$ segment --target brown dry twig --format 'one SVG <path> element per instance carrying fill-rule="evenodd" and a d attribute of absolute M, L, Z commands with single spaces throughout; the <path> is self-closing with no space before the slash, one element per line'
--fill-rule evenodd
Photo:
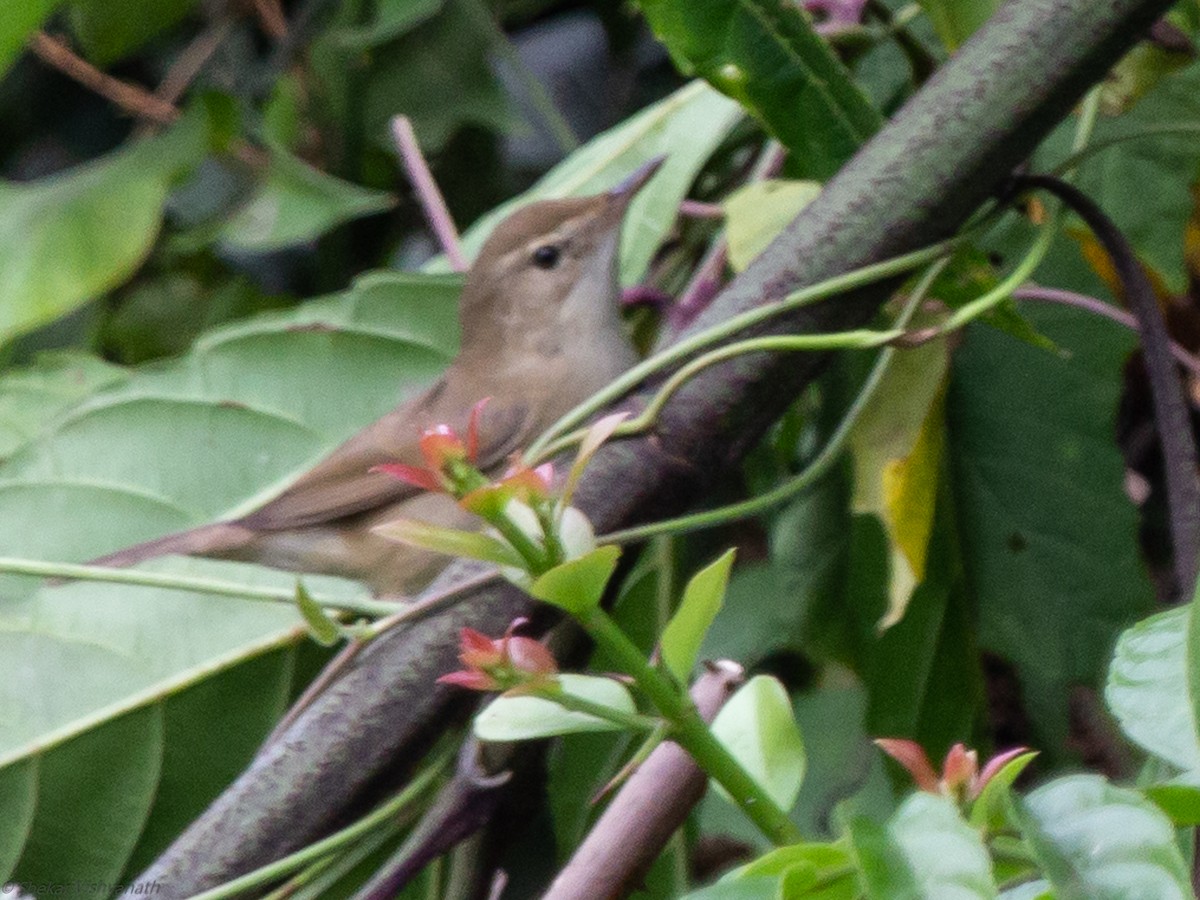
<path fill-rule="evenodd" d="M 113 103 L 129 115 L 161 125 L 170 125 L 179 118 L 180 112 L 175 106 L 143 88 L 109 75 L 105 73 L 73 52 L 64 42 L 43 32 L 38 32 L 31 38 L 30 48 L 37 57 L 47 64 Z"/>

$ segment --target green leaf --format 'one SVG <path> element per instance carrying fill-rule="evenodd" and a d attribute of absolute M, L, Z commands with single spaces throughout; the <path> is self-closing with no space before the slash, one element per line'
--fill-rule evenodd
<path fill-rule="evenodd" d="M 616 545 L 605 545 L 597 548 L 584 556 L 562 563 L 537 578 L 529 589 L 530 596 L 557 607 L 576 617 L 598 607 L 622 551 Z"/>
<path fill-rule="evenodd" d="M 948 50 L 954 50 L 976 31 L 994 12 L 999 7 L 999 0 L 919 0 L 920 5 L 929 16 L 939 37 Z"/>
<path fill-rule="evenodd" d="M 16 450 L 35 437 L 59 415 L 90 394 L 122 382 L 128 376 L 124 369 L 83 353 L 55 352 L 40 355 L 34 365 L 21 369 L 13 369 L 0 376 L 0 461 L 12 455 Z"/>
<path fill-rule="evenodd" d="M 127 865 L 126 874 L 142 871 L 242 772 L 287 707 L 293 682 L 297 649 L 288 648 L 260 655 L 213 677 L 205 678 L 162 702 L 163 734 L 161 769 L 147 821 Z M 84 781 L 93 776 L 89 771 L 70 772 L 73 781 Z M 117 752 L 128 753 L 127 746 Z"/>
<path fill-rule="evenodd" d="M 722 605 L 736 551 L 731 549 L 692 577 L 685 589 L 680 605 L 662 632 L 660 644 L 664 663 L 682 684 L 687 683 L 705 637 Z"/>
<path fill-rule="evenodd" d="M 774 892 L 762 894 L 770 899 L 800 897 L 810 900 L 855 900 L 861 893 L 851 857 L 843 843 L 836 844 L 806 843 L 776 849 L 725 875 L 716 887 L 731 889 L 739 884 L 760 884 L 766 879 L 772 879 L 776 886 Z M 713 898 L 725 896 L 718 892 L 711 894 Z M 694 896 L 710 896 L 702 893 Z"/>
<path fill-rule="evenodd" d="M 63 0 L 22 0 L 22 2 L 10 2 L 0 3 L 0 78 L 2 78 L 24 49 L 27 40 L 45 21 Z"/>
<path fill-rule="evenodd" d="M 1174 825 L 1182 827 L 1192 827 L 1200 825 L 1200 784 L 1196 783 L 1196 777 L 1194 773 L 1167 783 L 1148 785 L 1143 789 L 1147 797 L 1169 816 Z"/>
<path fill-rule="evenodd" d="M 1126 900 L 1131 897 L 1150 897 L 1161 900 L 1192 898 L 1189 874 L 1177 844 L 1174 828 L 1164 814 L 1137 792 L 1114 786 L 1098 775 L 1076 775 L 1051 782 L 1014 804 L 1024 834 L 1058 900 Z"/>
<path fill-rule="evenodd" d="M 1108 324 L 1074 310 L 1030 308 L 1031 321 L 1070 356 L 1051 354 L 991 329 L 973 328 L 952 359 L 947 405 L 948 451 L 963 566 L 978 619 L 978 643 L 1014 665 L 1022 685 L 1023 702 L 1038 735 L 1037 744 L 1052 756 L 1063 743 L 1068 729 L 1068 686 L 1100 683 L 1118 630 L 1149 610 L 1153 595 L 1138 552 L 1136 512 L 1123 491 L 1124 463 L 1113 441 L 1112 425 L 1129 338 Z"/>
<path fill-rule="evenodd" d="M 313 597 L 305 587 L 302 581 L 296 580 L 296 603 L 313 639 L 323 646 L 333 646 L 341 636 L 341 630 L 339 625 Z"/>
<path fill-rule="evenodd" d="M 883 829 L 858 819 L 851 828 L 853 844 L 867 889 L 867 896 L 873 900 L 902 900 L 938 897 L 973 898 L 996 898 L 997 890 L 991 871 L 991 861 L 978 832 L 965 822 L 956 806 L 945 797 L 919 792 L 909 796 Z"/>
<path fill-rule="evenodd" d="M 102 900 L 111 894 L 111 886 L 116 884 L 144 826 L 159 779 L 163 725 L 161 708 L 151 707 L 130 713 L 49 752 L 39 760 L 37 810 L 20 862 L 11 876 L 15 882 L 32 885 L 59 884 L 90 885 L 80 893 L 89 900 Z M 64 836 L 69 834 L 71 852 L 63 853 Z"/>
<path fill-rule="evenodd" d="M 536 739 L 571 733 L 622 730 L 622 725 L 589 714 L 568 709 L 552 700 L 539 697 L 505 695 L 495 699 L 475 718 L 473 728 L 476 736 L 483 741 L 510 741 Z M 558 676 L 559 685 L 564 693 L 627 715 L 635 714 L 636 708 L 629 691 L 619 682 L 609 678 L 566 673 Z"/>
<path fill-rule="evenodd" d="M 266 176 L 250 200 L 223 225 L 219 237 L 223 244 L 234 249 L 257 252 L 273 250 L 312 240 L 344 222 L 390 209 L 395 202 L 392 196 L 383 192 L 366 189 L 319 171 L 278 147 L 273 147 Z"/>
<path fill-rule="evenodd" d="M 425 19 L 423 10 L 416 10 L 413 21 L 396 23 L 404 26 L 417 25 L 397 39 L 369 47 L 357 42 L 353 31 L 345 43 L 336 29 L 315 41 L 311 50 L 315 80 L 324 86 L 335 119 L 346 123 L 343 128 L 362 128 L 383 152 L 394 153 L 388 127 L 391 117 L 403 111 L 411 120 L 423 150 L 435 155 L 457 131 L 468 124 L 502 132 L 520 125 L 512 104 L 488 62 L 494 36 L 478 26 L 475 16 L 460 2 L 442 3 L 437 13 Z"/>
<path fill-rule="evenodd" d="M 814 181 L 792 181 L 768 179 L 749 183 L 730 194 L 724 201 L 730 265 L 735 272 L 741 272 L 765 249 L 793 218 L 819 194 L 822 185 Z"/>
<path fill-rule="evenodd" d="M 57 318 L 125 280 L 139 266 L 158 234 L 164 201 L 172 184 L 200 160 L 205 148 L 202 131 L 197 122 L 187 118 L 160 137 L 134 142 L 102 159 L 58 175 L 28 183 L 0 182 L 0 298 L 0 344 Z"/>
<path fill-rule="evenodd" d="M 780 894 L 779 879 L 759 876 L 742 880 L 732 881 L 723 880 L 714 885 L 686 894 L 682 900 L 778 900 Z"/>
<path fill-rule="evenodd" d="M 1184 254 L 1186 229 L 1195 207 L 1191 189 L 1200 170 L 1200 143 L 1193 134 L 1167 134 L 1118 143 L 1085 160 L 1076 178 L 1079 187 L 1108 213 L 1172 295 L 1186 292 L 1189 274 Z M 1126 114 L 1113 118 L 1101 116 L 1093 137 L 1093 144 L 1164 125 L 1200 124 L 1200 60 L 1165 78 Z M 1070 153 L 1074 118 L 1060 126 L 1038 153 L 1044 164 L 1053 165 Z"/>
<path fill-rule="evenodd" d="M 805 843 L 772 850 L 755 860 L 728 873 L 714 886 L 686 895 L 685 900 L 737 900 L 741 898 L 769 900 L 858 900 L 862 895 L 853 861 L 842 841 L 837 844 Z"/>
<path fill-rule="evenodd" d="M 656 35 L 665 43 L 681 71 L 697 74 L 737 101 L 758 118 L 805 165 L 807 176 L 828 179 L 878 128 L 883 120 L 827 45 L 817 34 L 800 6 L 755 0 L 643 0 L 639 3 Z"/>
<path fill-rule="evenodd" d="M 0 831 L 0 881 L 7 883 L 28 837 L 36 808 L 38 788 L 38 760 L 30 759 L 17 764 L 0 769 L 0 820 L 6 824 Z"/>
<path fill-rule="evenodd" d="M 661 242 L 676 224 L 678 206 L 710 155 L 742 115 L 738 105 L 699 82 L 692 82 L 589 142 L 550 171 L 528 191 L 483 216 L 462 237 L 466 255 L 473 257 L 496 225 L 516 209 L 535 200 L 592 194 L 611 188 L 639 166 L 660 155 L 667 156 L 658 172 L 631 202 L 622 230 L 619 267 L 623 286 L 640 283 Z"/>
<path fill-rule="evenodd" d="M 1186 607 L 1160 613 L 1145 619 L 1122 633 L 1115 648 L 1105 690 L 1106 703 L 1125 734 L 1144 749 L 1185 771 L 1200 771 L 1200 739 L 1197 735 L 1195 711 L 1188 685 L 1188 666 L 1186 648 L 1191 610 Z"/>
<path fill-rule="evenodd" d="M 969 818 L 970 822 L 974 827 L 997 831 L 1004 827 L 1008 820 L 1009 799 L 1012 785 L 1020 774 L 1037 755 L 1036 750 L 1022 754 L 1010 760 L 997 772 L 992 776 L 972 805 Z"/>
<path fill-rule="evenodd" d="M 714 735 L 782 809 L 787 810 L 793 806 L 804 777 L 806 762 L 804 744 L 794 717 L 788 695 L 782 684 L 773 677 L 760 675 L 752 678 L 735 693 L 721 709 L 711 726 Z"/>
<path fill-rule="evenodd" d="M 0 467 L 0 543 L 7 552 L 36 559 L 79 560 L 209 519 L 227 517 L 301 470 L 440 372 L 456 340 L 457 279 L 393 274 L 370 275 L 344 293 L 206 334 L 191 354 L 177 362 L 121 374 L 121 382 L 50 423 Z M 6 678 L 0 681 L 0 765 L 25 758 L 278 645 L 300 641 L 305 631 L 295 608 L 178 592 L 82 583 L 40 590 L 34 578 L 0 578 L 0 655 L 7 661 Z M 196 561 L 161 560 L 149 567 L 292 588 L 296 577 L 254 567 Z M 360 596 L 360 586 L 321 578 L 308 586 L 330 596 Z M 0 379 L 0 403 L 9 385 L 17 397 L 21 386 Z"/>
<path fill-rule="evenodd" d="M 408 519 L 399 519 L 376 526 L 371 530 L 382 537 L 418 548 L 432 551 L 454 557 L 463 557 L 497 564 L 502 566 L 523 568 L 523 560 L 508 544 L 487 534 L 459 530 Z"/>
<path fill-rule="evenodd" d="M 129 55 L 185 18 L 197 4 L 197 0 L 75 0 L 68 11 L 71 28 L 89 60 L 98 66 L 105 67 Z"/>

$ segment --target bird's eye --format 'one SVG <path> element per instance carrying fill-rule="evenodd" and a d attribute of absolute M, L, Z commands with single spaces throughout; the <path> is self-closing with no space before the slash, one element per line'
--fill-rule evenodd
<path fill-rule="evenodd" d="M 548 244 L 537 247 L 532 254 L 532 261 L 537 267 L 548 270 L 555 268 L 559 263 L 561 256 L 561 252 L 558 246 L 552 244 Z"/>

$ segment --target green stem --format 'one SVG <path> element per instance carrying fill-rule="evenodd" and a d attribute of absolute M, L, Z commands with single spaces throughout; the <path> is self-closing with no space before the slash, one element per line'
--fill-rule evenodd
<path fill-rule="evenodd" d="M 1089 144 L 1086 148 L 1074 151 L 1051 170 L 1052 174 L 1062 174 L 1075 168 L 1084 161 L 1094 155 L 1126 142 L 1143 139 L 1149 137 L 1177 135 L 1200 135 L 1200 123 L 1165 124 L 1153 125 L 1124 134 L 1115 136 Z"/>
<path fill-rule="evenodd" d="M 225 900 L 282 878 L 321 860 L 329 854 L 353 842 L 401 813 L 432 786 L 454 755 L 454 748 L 446 748 L 436 755 L 429 764 L 397 795 L 357 822 L 292 854 L 216 887 L 192 896 L 191 900 Z"/>
<path fill-rule="evenodd" d="M 715 737 L 686 693 L 679 690 L 666 676 L 649 664 L 642 654 L 603 609 L 595 608 L 583 614 L 578 621 L 601 648 L 608 652 L 624 671 L 635 679 L 639 687 L 673 727 L 672 738 L 686 750 L 706 773 L 720 783 L 743 811 L 773 844 L 780 846 L 800 842 L 802 835 L 786 814 Z"/>
<path fill-rule="evenodd" d="M 0 573 L 110 583 L 184 591 L 256 601 L 295 604 L 295 589 L 253 586 L 227 581 L 129 569 L 116 569 L 107 567 L 0 557 Z M 313 598 L 324 608 L 375 617 L 391 615 L 397 611 L 397 604 L 363 598 L 338 599 L 317 595 Z"/>
<path fill-rule="evenodd" d="M 613 723 L 625 730 L 642 733 L 652 733 L 663 725 L 660 719 L 635 713 L 629 713 L 606 706 L 566 692 L 559 685 L 537 691 L 533 695 L 552 702 L 566 709 L 587 714 Z"/>
<path fill-rule="evenodd" d="M 597 538 L 599 543 L 625 543 L 667 533 L 677 534 L 712 527 L 759 514 L 794 497 L 824 475 L 840 456 L 860 416 L 882 383 L 896 352 L 895 348 L 888 347 L 882 351 L 854 401 L 821 451 L 800 473 L 765 494 L 715 509 L 612 532 Z M 943 259 L 931 267 L 915 287 L 894 323 L 895 328 L 904 329 L 927 295 L 930 287 L 950 260 Z"/>
<path fill-rule="evenodd" d="M 1010 297 L 1012 293 L 1028 280 L 1044 260 L 1056 236 L 1060 205 L 1055 200 L 1048 208 L 1046 219 L 1041 226 L 1038 235 L 1025 255 L 1015 268 L 993 288 L 974 300 L 959 307 L 949 319 L 939 327 L 939 331 L 945 333 L 962 327 L 977 318 L 987 313 Z"/>
<path fill-rule="evenodd" d="M 842 274 L 791 293 L 780 301 L 753 308 L 682 340 L 636 366 L 566 414 L 532 443 L 525 453 L 526 463 L 535 465 L 549 456 L 548 447 L 561 435 L 575 428 L 595 412 L 620 397 L 647 378 L 674 363 L 718 341 L 793 309 L 891 277 L 900 275 L 926 264 L 934 262 L 968 240 L 971 233 L 966 231 L 955 237 L 913 252 Z"/>

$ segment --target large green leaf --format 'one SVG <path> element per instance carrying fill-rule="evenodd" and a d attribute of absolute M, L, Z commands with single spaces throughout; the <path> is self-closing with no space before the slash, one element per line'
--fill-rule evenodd
<path fill-rule="evenodd" d="M 853 844 L 868 895 L 873 900 L 920 900 L 924 898 L 993 898 L 997 896 L 990 860 L 979 833 L 964 820 L 956 806 L 945 797 L 919 792 L 910 796 L 899 808 L 884 828 L 859 820 L 851 829 Z"/>
<path fill-rule="evenodd" d="M 57 353 L 40 356 L 36 365 L 23 369 L 11 370 L 0 377 L 0 461 L 7 457 L 36 435 L 57 416 L 90 394 L 119 383 L 127 377 L 126 371 L 85 354 Z"/>
<path fill-rule="evenodd" d="M 127 877 L 141 871 L 242 771 L 285 708 L 292 682 L 296 651 L 290 648 L 258 656 L 216 677 L 205 678 L 163 702 L 163 740 L 160 773 L 146 825 L 127 864 Z M 89 773 L 77 772 L 74 778 L 89 778 Z"/>
<path fill-rule="evenodd" d="M 825 179 L 835 172 L 879 126 L 883 120 L 824 41 L 819 38 L 799 5 L 774 3 L 769 0 L 640 0 L 640 4 L 656 34 L 667 46 L 681 71 L 697 74 L 744 105 L 797 156 L 808 176 Z"/>
<path fill-rule="evenodd" d="M 39 764 L 38 806 L 20 863 L 12 874 L 12 881 L 28 885 L 75 885 L 75 893 L 91 900 L 100 900 L 110 895 L 140 834 L 158 782 L 163 729 L 161 708 L 149 707 L 109 723 L 44 755 Z"/>
<path fill-rule="evenodd" d="M 29 183 L 0 182 L 0 344 L 68 312 L 123 281 L 135 270 L 151 247 L 159 229 L 163 205 L 172 184 L 200 159 L 205 149 L 201 124 L 189 117 L 160 137 L 134 142 L 108 156 L 65 173 Z"/>
<path fill-rule="evenodd" d="M 1149 752 L 1188 772 L 1200 772 L 1200 738 L 1197 734 L 1191 694 L 1188 688 L 1187 638 L 1191 609 L 1181 607 L 1151 616 L 1122 633 L 1113 656 L 1105 691 L 1106 703 L 1127 736 Z"/>
<path fill-rule="evenodd" d="M 1112 419 L 1129 338 L 1104 321 L 1065 309 L 1030 309 L 1033 324 L 1071 355 L 1048 353 L 991 329 L 973 327 L 954 358 L 947 404 L 951 474 L 966 576 L 979 612 L 979 639 L 983 646 L 1013 663 L 1021 679 L 1024 705 L 1039 731 L 1038 746 L 1053 754 L 1066 736 L 1068 686 L 1099 683 L 1117 632 L 1149 610 L 1152 593 L 1137 552 L 1135 512 L 1123 492 L 1123 463 L 1113 441 Z"/>
<path fill-rule="evenodd" d="M 1078 775 L 1053 781 L 1016 803 L 1016 812 L 1023 831 L 1058 900 L 1125 900 L 1140 897 L 1168 900 L 1193 897 L 1188 870 L 1180 852 L 1172 824 L 1161 811 L 1135 791 L 1112 786 L 1098 775 Z"/>
<path fill-rule="evenodd" d="M 355 288 L 288 313 L 271 315 L 212 332 L 183 361 L 144 369 L 47 424 L 0 468 L 0 543 L 9 554 L 48 559 L 77 560 L 230 512 L 273 483 L 280 482 L 438 373 L 456 342 L 456 278 L 382 274 L 364 278 Z M 197 682 L 246 691 L 228 724 L 252 742 L 281 703 L 278 677 L 213 677 L 270 649 L 302 640 L 306 631 L 296 608 L 178 592 L 81 583 L 38 590 L 35 581 L 9 577 L 0 582 L 0 653 L 8 663 L 0 686 L 0 762 L 28 760 L 69 739 L 88 740 L 93 729 L 125 713 L 167 700 L 168 723 L 174 722 L 171 697 Z M 246 761 L 249 747 L 233 737 L 218 742 L 194 792 L 178 791 L 150 816 L 147 835 L 157 849 Z M 259 568 L 164 559 L 150 566 L 289 588 L 295 577 Z M 201 746 L 186 730 L 201 727 L 197 713 L 182 730 L 168 730 L 166 747 L 146 749 L 174 773 L 174 737 Z M 359 587 L 324 579 L 305 579 L 312 591 L 360 593 Z M 65 859 L 77 851 L 65 835 L 56 845 Z"/>
<path fill-rule="evenodd" d="M 632 201 L 622 230 L 620 264 L 622 284 L 639 283 L 664 237 L 675 224 L 678 206 L 704 163 L 742 114 L 738 105 L 707 87 L 703 82 L 693 82 L 606 132 L 556 166 L 523 195 L 498 207 L 475 223 L 463 237 L 464 250 L 473 257 L 499 221 L 519 206 L 529 201 L 595 193 L 612 187 L 637 167 L 662 154 L 666 157 L 661 169 Z"/>

